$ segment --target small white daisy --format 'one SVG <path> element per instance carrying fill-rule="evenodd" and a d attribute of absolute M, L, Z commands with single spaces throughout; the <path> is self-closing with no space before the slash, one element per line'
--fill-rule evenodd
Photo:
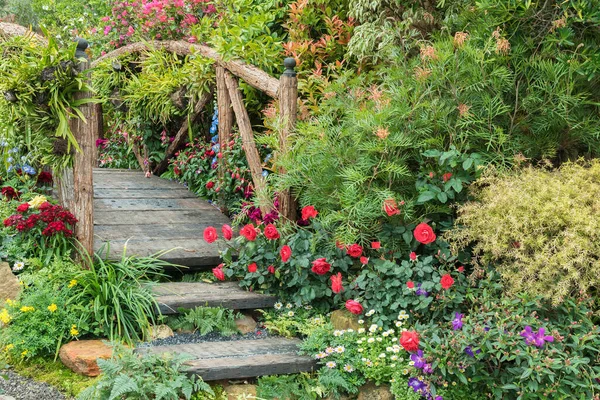
<path fill-rule="evenodd" d="M 292 311 L 290 311 L 286 314 L 290 317 L 292 317 L 296 314 Z"/>
<path fill-rule="evenodd" d="M 328 354 L 331 354 L 335 352 L 334 348 L 333 347 L 329 347 L 324 351 Z"/>
<path fill-rule="evenodd" d="M 275 303 L 274 307 L 276 310 L 280 310 L 283 306 L 282 303 L 278 302 L 279 303 Z"/>
<path fill-rule="evenodd" d="M 390 334 L 386 331 L 387 332 L 383 332 L 382 335 L 384 337 L 388 337 L 389 335 Z"/>
<path fill-rule="evenodd" d="M 359 321 L 358 319 L 358 324 L 362 324 L 361 325 L 365 323 L 365 321 L 361 319 Z"/>
<path fill-rule="evenodd" d="M 365 363 L 368 367 L 372 367 L 373 365 L 373 363 L 369 360 L 368 359 Z"/>
<path fill-rule="evenodd" d="M 12 270 L 16 272 L 24 269 L 25 263 L 21 261 L 17 262 L 15 262 L 13 266 Z"/>
<path fill-rule="evenodd" d="M 398 360 L 398 356 L 397 355 L 393 355 L 389 358 L 393 361 L 394 361 Z"/>
<path fill-rule="evenodd" d="M 369 317 L 375 314 L 375 310 L 371 309 L 373 310 L 368 311 L 365 315 L 368 317 Z"/>
<path fill-rule="evenodd" d="M 338 337 L 342 336 L 344 332 L 339 330 L 335 330 L 337 331 L 334 331 L 333 335 L 336 337 Z"/>
<path fill-rule="evenodd" d="M 406 368 L 402 370 L 402 374 L 404 375 L 408 375 L 409 373 L 409 369 Z"/>
<path fill-rule="evenodd" d="M 331 369 L 336 367 L 336 362 L 332 361 L 326 363 L 326 366 Z"/>
<path fill-rule="evenodd" d="M 381 353 L 378 357 L 384 359 L 382 358 L 386 358 L 386 354 L 385 353 Z"/>
<path fill-rule="evenodd" d="M 365 333 L 365 329 L 363 328 L 359 328 L 358 331 L 359 334 Z"/>
<path fill-rule="evenodd" d="M 303 307 L 307 310 L 312 310 L 312 306 L 311 305 L 307 305 Z"/>
<path fill-rule="evenodd" d="M 361 353 L 365 350 L 363 348 L 359 348 L 356 350 L 360 353 Z"/>
<path fill-rule="evenodd" d="M 344 366 L 344 370 L 347 372 L 353 372 L 354 370 L 354 368 L 350 365 L 348 364 Z"/>
<path fill-rule="evenodd" d="M 375 341 L 375 339 L 371 337 L 372 338 L 370 338 L 366 341 L 369 343 L 374 343 Z"/>
<path fill-rule="evenodd" d="M 398 321 L 395 323 L 396 327 L 402 327 L 403 323 L 403 321 Z"/>
<path fill-rule="evenodd" d="M 372 324 L 369 328 L 369 332 L 373 332 L 371 333 L 375 332 L 378 328 L 378 325 L 374 324 Z"/>
<path fill-rule="evenodd" d="M 289 309 L 293 308 L 293 305 L 291 303 L 287 303 L 286 306 L 287 309 Z"/>
<path fill-rule="evenodd" d="M 376 340 L 378 342 L 382 342 L 383 339 L 381 337 L 377 337 Z"/>
<path fill-rule="evenodd" d="M 342 353 L 346 350 L 345 349 L 343 346 L 339 346 L 335 348 L 335 350 L 336 352 L 341 354 Z"/>
<path fill-rule="evenodd" d="M 352 333 L 355 331 L 353 329 L 349 328 L 349 330 L 348 328 L 346 332 L 348 333 Z"/>
<path fill-rule="evenodd" d="M 322 359 L 328 356 L 327 355 L 327 354 L 323 352 L 319 353 L 314 357 L 317 359 Z"/>

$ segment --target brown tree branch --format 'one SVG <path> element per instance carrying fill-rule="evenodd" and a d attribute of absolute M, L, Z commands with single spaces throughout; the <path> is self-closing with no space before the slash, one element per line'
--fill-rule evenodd
<path fill-rule="evenodd" d="M 5 37 L 13 37 L 18 36 L 29 37 L 34 40 L 44 45 L 48 45 L 48 40 L 42 36 L 30 30 L 30 29 L 17 24 L 5 22 L 0 22 L 0 38 Z"/>

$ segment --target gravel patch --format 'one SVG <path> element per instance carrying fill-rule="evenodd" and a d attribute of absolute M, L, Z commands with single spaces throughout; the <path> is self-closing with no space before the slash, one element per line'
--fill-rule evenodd
<path fill-rule="evenodd" d="M 17 400 L 66 400 L 68 398 L 62 394 L 54 387 L 46 383 L 37 382 L 19 375 L 12 371 L 2 371 L 1 374 L 6 376 L 9 379 L 4 379 L 0 378 L 0 388 L 4 390 L 4 395 L 12 396 Z M 0 394 L 0 399 L 3 397 Z"/>
<path fill-rule="evenodd" d="M 175 333 L 175 335 L 171 337 L 163 339 L 159 339 L 149 342 L 140 343 L 136 346 L 139 348 L 147 348 L 157 346 L 162 346 L 201 343 L 204 342 L 231 341 L 261 339 L 265 339 L 271 336 L 265 328 L 258 328 L 253 332 L 243 335 L 224 336 L 216 332 L 213 332 L 203 336 L 198 333 Z"/>

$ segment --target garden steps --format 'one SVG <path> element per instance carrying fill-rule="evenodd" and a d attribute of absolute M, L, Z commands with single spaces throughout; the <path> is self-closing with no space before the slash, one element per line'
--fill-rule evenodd
<path fill-rule="evenodd" d="M 176 314 L 179 307 L 189 309 L 199 306 L 222 307 L 237 310 L 250 310 L 264 308 L 272 308 L 277 301 L 275 297 L 253 292 L 246 291 L 240 288 L 238 284 L 234 282 L 212 283 L 171 282 L 158 284 L 152 288 L 154 294 L 162 314 Z"/>
<path fill-rule="evenodd" d="M 161 346 L 139 349 L 140 352 L 150 352 L 158 354 L 171 353 L 177 353 L 191 355 L 192 359 L 185 364 L 189 367 L 188 374 L 199 375 L 206 381 L 247 378 L 269 375 L 276 375 L 309 372 L 316 368 L 316 361 L 310 357 L 297 355 L 301 341 L 297 339 L 289 339 L 277 337 L 268 337 L 264 339 L 237 340 Z"/>
<path fill-rule="evenodd" d="M 150 256 L 162 251 L 171 250 L 159 258 L 172 263 L 195 269 L 206 269 L 220 263 L 219 250 L 223 250 L 223 245 L 218 243 L 208 244 L 203 239 L 203 232 L 206 227 L 230 224 L 230 220 L 215 207 L 204 200 L 198 198 L 186 188 L 178 183 L 154 176 L 147 179 L 142 171 L 113 169 L 94 169 L 94 248 L 96 252 L 109 243 L 108 259 L 117 259 L 121 257 L 124 247 L 127 246 L 127 255 Z"/>

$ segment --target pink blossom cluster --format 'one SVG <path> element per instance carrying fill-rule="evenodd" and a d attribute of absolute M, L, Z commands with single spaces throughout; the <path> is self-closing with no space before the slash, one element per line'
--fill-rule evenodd
<path fill-rule="evenodd" d="M 136 36 L 136 40 L 142 39 L 153 40 L 185 39 L 192 43 L 197 39 L 191 34 L 191 28 L 204 15 L 215 13 L 216 9 L 210 0 L 141 0 L 137 1 L 124 1 L 115 3 L 112 9 L 112 16 L 105 16 L 101 20 L 104 25 L 95 30 L 111 37 L 110 45 L 114 47 L 120 47 L 132 41 L 132 37 Z"/>

